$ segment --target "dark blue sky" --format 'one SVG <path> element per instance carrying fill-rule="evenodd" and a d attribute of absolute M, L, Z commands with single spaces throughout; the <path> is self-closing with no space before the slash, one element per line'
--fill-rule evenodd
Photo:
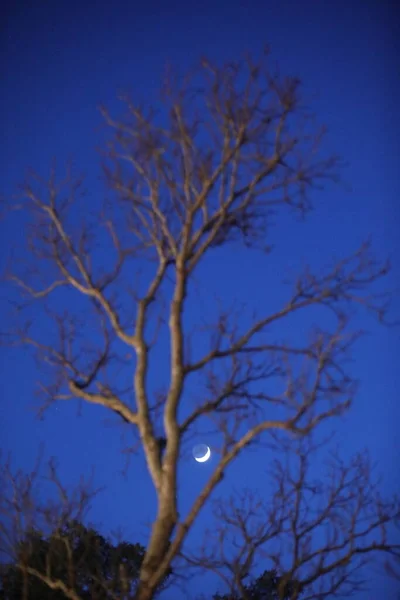
<path fill-rule="evenodd" d="M 248 266 L 245 255 L 229 256 L 224 265 L 224 279 L 210 268 L 207 278 L 227 296 L 249 301 L 260 309 L 265 300 L 278 301 L 280 276 L 309 261 L 315 267 L 336 256 L 352 252 L 369 233 L 373 234 L 374 248 L 382 255 L 400 256 L 399 108 L 400 94 L 395 56 L 399 54 L 400 29 L 388 2 L 296 1 L 203 2 L 199 4 L 176 2 L 50 2 L 8 2 L 8 11 L 1 26 L 2 93 L 1 100 L 1 194 L 12 194 L 28 166 L 46 175 L 54 155 L 60 164 L 70 156 L 87 175 L 92 194 L 101 193 L 96 152 L 101 121 L 97 107 L 100 102 L 114 108 L 116 93 L 125 88 L 145 99 L 153 99 L 167 60 L 183 71 L 204 54 L 215 60 L 236 58 L 244 50 L 259 52 L 267 42 L 284 73 L 300 76 L 319 120 L 328 126 L 327 149 L 341 154 L 348 164 L 343 176 L 352 188 L 332 187 L 319 197 L 317 207 L 306 223 L 288 223 L 284 230 L 271 233 L 277 249 L 266 269 L 258 257 Z M 49 412 L 44 421 L 37 421 L 31 408 L 37 375 L 34 362 L 25 352 L 1 349 L 1 423 L 3 448 L 12 452 L 16 466 L 31 469 L 39 442 L 45 441 L 46 454 L 59 457 L 62 478 L 69 482 L 95 465 L 99 483 L 107 483 L 108 489 L 95 504 L 91 516 L 107 530 L 121 525 L 132 538 L 142 539 L 154 509 L 153 495 L 147 492 L 142 462 L 132 463 L 127 480 L 120 478 L 125 430 L 98 408 L 88 406 L 77 419 L 76 406 L 64 405 Z M 363 380 L 360 392 L 351 414 L 344 420 L 339 439 L 345 456 L 367 445 L 384 473 L 383 490 L 389 492 L 399 488 L 399 473 L 393 462 L 398 441 L 400 373 L 399 365 L 400 345 L 398 332 L 380 328 L 364 318 L 360 323 L 373 333 L 358 346 L 353 371 Z M 265 464 L 265 455 L 250 454 L 231 469 L 224 487 L 257 481 Z M 183 505 L 188 503 L 205 472 L 187 464 L 181 479 Z M 393 584 L 377 577 L 370 598 L 392 598 Z M 2 256 L 19 234 L 17 226 L 2 227 Z M 400 279 L 400 264 L 395 262 L 387 285 L 394 286 Z M 5 328 L 6 301 L 1 293 L 1 330 Z M 207 510 L 200 519 L 198 533 L 209 523 Z"/>

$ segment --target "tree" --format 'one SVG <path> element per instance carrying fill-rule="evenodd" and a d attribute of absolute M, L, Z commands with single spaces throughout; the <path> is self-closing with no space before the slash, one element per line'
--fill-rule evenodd
<path fill-rule="evenodd" d="M 188 563 L 201 571 L 208 569 L 218 574 L 230 589 L 230 598 L 248 600 L 270 598 L 281 600 L 308 600 L 334 597 L 340 591 L 341 595 L 350 595 L 356 591 L 366 591 L 362 567 L 366 566 L 372 554 L 379 552 L 383 559 L 400 559 L 400 544 L 396 543 L 390 528 L 395 522 L 399 523 L 400 503 L 398 498 L 383 500 L 380 491 L 380 480 L 374 475 L 372 463 L 367 451 L 358 453 L 347 463 L 341 459 L 337 450 L 331 448 L 322 455 L 326 441 L 317 443 L 309 436 L 292 441 L 276 434 L 274 443 L 269 445 L 270 454 L 274 457 L 266 474 L 264 484 L 269 495 L 263 494 L 263 485 L 258 492 L 242 487 L 230 498 L 221 498 L 214 501 L 215 525 L 205 533 L 203 545 L 197 552 L 186 555 Z M 249 575 L 260 564 L 274 567 L 250 586 L 247 582 Z M 323 459 L 322 476 L 313 474 L 313 468 L 318 456 Z"/>
<path fill-rule="evenodd" d="M 129 543 L 120 539 L 115 543 L 101 534 L 93 526 L 87 526 L 78 519 L 84 517 L 89 502 L 95 495 L 88 482 L 84 482 L 71 494 L 61 485 L 54 461 L 50 461 L 49 483 L 58 491 L 59 498 L 55 501 L 48 495 L 40 501 L 35 489 L 38 477 L 37 469 L 27 476 L 20 472 L 13 473 L 8 462 L 1 470 L 2 480 L 0 511 L 2 522 L 0 529 L 1 552 L 10 558 L 0 566 L 0 599 L 5 600 L 62 600 L 66 598 L 73 600 L 121 600 L 131 597 L 136 591 L 141 566 L 146 551 L 142 545 Z M 171 574 L 170 569 L 159 589 L 163 588 Z"/>
<path fill-rule="evenodd" d="M 0 596 L 6 600 L 15 600 L 23 598 L 23 592 L 25 585 L 29 590 L 29 598 L 33 600 L 61 600 L 66 598 L 65 589 L 73 590 L 75 597 L 84 600 L 104 600 L 114 598 L 125 598 L 134 591 L 145 550 L 141 545 L 124 542 L 114 545 L 95 530 L 76 522 L 65 524 L 62 530 L 54 531 L 47 537 L 36 531 L 29 532 L 19 548 L 17 563 L 2 569 L 2 587 Z M 53 591 L 48 583 L 56 580 L 58 585 Z"/>
<path fill-rule="evenodd" d="M 354 309 L 362 306 L 383 321 L 387 313 L 387 298 L 373 289 L 387 272 L 389 266 L 374 259 L 369 242 L 318 274 L 308 268 L 297 277 L 283 304 L 254 318 L 236 319 L 231 307 L 223 306 L 214 321 L 200 332 L 185 319 L 189 304 L 196 301 L 196 272 L 222 248 L 245 246 L 249 252 L 265 250 L 274 213 L 289 210 L 302 218 L 313 208 L 314 192 L 327 180 L 336 179 L 339 160 L 323 156 L 320 145 L 322 134 L 302 104 L 298 79 L 282 77 L 271 65 L 268 51 L 257 64 L 249 58 L 219 67 L 204 61 L 200 69 L 181 81 L 169 79 L 163 89 L 159 112 L 147 110 L 125 97 L 126 116 L 116 119 L 103 107 L 102 113 L 113 134 L 103 166 L 108 195 L 103 201 L 83 200 L 81 180 L 70 173 L 59 183 L 54 169 L 47 182 L 34 175 L 23 185 L 22 199 L 9 207 L 24 212 L 20 227 L 27 225 L 27 245 L 10 267 L 10 279 L 22 293 L 11 342 L 31 347 L 44 371 L 41 387 L 44 409 L 52 402 L 74 399 L 103 407 L 121 416 L 136 432 L 157 496 L 158 506 L 140 573 L 136 600 L 149 600 L 182 550 L 189 530 L 237 455 L 278 430 L 290 436 L 308 436 L 319 424 L 348 410 L 357 390 L 346 361 L 357 335 L 351 326 Z M 219 463 L 188 514 L 180 515 L 177 471 L 186 438 L 203 422 L 211 422 L 218 436 Z M 276 325 L 314 308 L 314 327 L 302 343 L 276 338 Z M 164 333 L 169 339 L 169 374 L 159 395 L 149 383 L 158 375 L 154 350 L 162 346 Z M 33 301 L 35 320 L 47 319 L 52 325 L 51 335 L 22 320 Z M 187 399 L 186 389 L 195 378 L 200 397 Z M 119 375 L 121 364 L 129 377 Z M 144 278 L 133 274 L 144 268 Z M 324 311 L 331 317 L 322 322 Z"/>
<path fill-rule="evenodd" d="M 243 588 L 241 594 L 235 593 L 230 593 L 222 595 L 218 593 L 213 595 L 213 600 L 239 600 L 243 599 L 248 600 L 291 600 L 294 589 L 293 583 L 285 584 L 286 590 L 283 594 L 279 595 L 279 590 L 281 583 L 281 578 L 274 569 L 270 571 L 266 571 L 249 583 L 243 585 Z"/>

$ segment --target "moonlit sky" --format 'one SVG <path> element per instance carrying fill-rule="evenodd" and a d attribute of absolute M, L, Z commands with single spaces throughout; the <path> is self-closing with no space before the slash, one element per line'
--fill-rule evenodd
<path fill-rule="evenodd" d="M 228 298 L 237 297 L 260 309 L 263 302 L 279 301 L 281 275 L 308 262 L 317 268 L 333 257 L 352 252 L 370 232 L 379 255 L 400 257 L 399 111 L 400 93 L 395 55 L 399 56 L 400 22 L 391 14 L 389 1 L 272 1 L 190 2 L 57 1 L 7 2 L 1 25 L 2 83 L 0 137 L 2 163 L 0 192 L 9 195 L 23 179 L 25 167 L 33 167 L 45 176 L 55 155 L 59 164 L 71 157 L 88 178 L 87 183 L 93 195 L 101 193 L 96 152 L 101 122 L 97 107 L 100 102 L 114 109 L 116 93 L 122 89 L 137 90 L 141 98 L 153 99 L 167 60 L 181 70 L 193 65 L 202 54 L 217 60 L 236 58 L 243 51 L 259 52 L 267 42 L 283 73 L 300 76 L 319 120 L 328 126 L 327 150 L 340 153 L 348 164 L 343 177 L 352 190 L 332 187 L 318 198 L 316 210 L 305 223 L 289 223 L 285 230 L 271 233 L 276 250 L 266 268 L 258 256 L 247 262 L 246 254 L 226 255 L 222 273 L 210 264 L 206 282 Z M 0 348 L 1 420 L 2 448 L 11 452 L 15 465 L 28 470 L 33 466 L 39 444 L 44 441 L 46 455 L 58 457 L 62 479 L 71 483 L 94 466 L 98 483 L 108 487 L 95 503 L 90 517 L 106 531 L 122 526 L 128 538 L 144 542 L 155 505 L 154 495 L 144 477 L 143 463 L 133 460 L 125 480 L 120 473 L 125 460 L 121 452 L 129 437 L 124 427 L 98 407 L 84 407 L 78 418 L 76 405 L 65 404 L 50 410 L 43 421 L 35 419 L 33 389 L 38 378 L 34 361 L 25 352 Z M 400 371 L 398 361 L 400 346 L 398 331 L 378 328 L 371 320 L 361 317 L 358 324 L 372 332 L 358 347 L 353 371 L 363 382 L 351 414 L 344 421 L 339 438 L 344 457 L 367 445 L 383 474 L 382 492 L 399 490 L 399 473 L 394 458 L 398 442 Z M 267 460 L 262 451 L 240 459 L 229 472 L 220 491 L 259 481 Z M 182 508 L 186 508 L 213 467 L 213 456 L 206 464 L 185 463 L 180 479 Z M 396 587 L 374 571 L 370 598 L 392 598 Z M 19 231 L 15 223 L 6 227 L 1 223 L 2 265 Z M 210 511 L 204 510 L 190 539 L 195 543 L 210 523 Z M 2 287 L 0 312 L 1 330 L 7 328 L 7 291 Z M 400 280 L 399 263 L 395 261 L 387 285 L 394 288 Z M 210 592 L 216 586 L 205 578 L 196 591 Z M 167 592 L 165 598 L 176 598 L 175 592 Z M 363 593 L 356 600 L 366 599 Z"/>

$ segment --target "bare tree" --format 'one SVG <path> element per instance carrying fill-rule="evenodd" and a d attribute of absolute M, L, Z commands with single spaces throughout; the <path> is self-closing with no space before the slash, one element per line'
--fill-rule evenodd
<path fill-rule="evenodd" d="M 357 388 L 343 362 L 357 336 L 349 327 L 353 307 L 361 306 L 383 319 L 386 313 L 386 298 L 372 295 L 371 286 L 387 273 L 387 265 L 374 261 L 368 243 L 321 273 L 305 270 L 293 283 L 286 301 L 269 313 L 256 316 L 247 328 L 223 306 L 218 318 L 200 333 L 187 327 L 185 317 L 189 302 L 196 301 L 195 278 L 196 268 L 223 245 L 243 243 L 249 248 L 266 248 L 266 235 L 275 212 L 282 208 L 304 217 L 312 208 L 313 193 L 325 180 L 335 178 L 339 160 L 320 154 L 322 134 L 301 102 L 299 80 L 282 77 L 271 65 L 268 52 L 258 64 L 249 59 L 217 67 L 204 61 L 200 69 L 180 82 L 169 79 L 163 89 L 159 112 L 148 110 L 125 97 L 127 115 L 115 119 L 103 108 L 102 114 L 114 134 L 106 153 L 104 172 L 110 196 L 102 202 L 80 196 L 81 182 L 70 174 L 59 184 L 54 170 L 48 182 L 34 176 L 23 187 L 21 201 L 16 200 L 12 208 L 22 210 L 28 223 L 27 245 L 20 262 L 14 259 L 9 276 L 25 297 L 18 307 L 18 329 L 10 341 L 33 348 L 44 371 L 42 386 L 44 408 L 54 401 L 75 399 L 102 406 L 122 417 L 137 433 L 157 496 L 158 506 L 141 572 L 137 600 L 149 600 L 183 545 L 186 535 L 228 467 L 238 454 L 268 431 L 277 430 L 305 436 L 325 420 L 347 411 Z M 219 462 L 209 480 L 186 516 L 178 513 L 177 468 L 185 441 L 200 423 L 209 423 L 218 435 Z M 330 330 L 314 329 L 302 346 L 272 338 L 272 326 L 313 307 L 331 312 L 337 324 Z M 160 342 L 160 331 L 169 333 L 169 379 L 161 395 L 154 395 L 148 382 L 158 367 L 153 351 Z M 200 397 L 188 400 L 185 391 L 189 381 L 198 376 Z M 22 318 L 30 299 L 35 302 L 35 320 L 25 324 Z M 52 334 L 37 329 L 38 318 L 52 322 Z M 202 355 L 197 351 L 206 341 L 210 350 Z"/>
<path fill-rule="evenodd" d="M 359 452 L 347 464 L 340 459 L 337 450 L 326 452 L 321 461 L 321 453 L 324 443 L 315 444 L 309 435 L 292 442 L 275 435 L 276 443 L 269 448 L 275 457 L 265 477 L 265 490 L 242 489 L 229 498 L 220 498 L 214 502 L 215 526 L 205 534 L 204 544 L 196 553 L 186 554 L 186 560 L 195 568 L 208 569 L 218 574 L 229 588 L 233 598 L 249 600 L 250 596 L 246 593 L 249 577 L 258 568 L 268 569 L 281 574 L 277 586 L 278 598 L 312 600 L 351 595 L 357 591 L 364 591 L 368 572 L 365 568 L 379 553 L 393 569 L 400 560 L 400 544 L 396 542 L 400 520 L 400 498 L 384 500 L 380 492 L 381 482 L 376 476 L 368 452 Z M 321 464 L 316 470 L 318 477 L 312 472 L 318 457 Z"/>

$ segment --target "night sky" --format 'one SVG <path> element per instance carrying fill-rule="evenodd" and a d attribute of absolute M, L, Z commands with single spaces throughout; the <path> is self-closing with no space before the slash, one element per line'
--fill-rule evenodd
<path fill-rule="evenodd" d="M 326 150 L 342 155 L 347 164 L 342 176 L 347 185 L 330 187 L 316 199 L 316 209 L 304 223 L 287 220 L 284 227 L 270 232 L 275 251 L 266 263 L 256 254 L 249 264 L 245 253 L 222 255 L 223 277 L 220 262 L 209 264 L 202 280 L 226 298 L 235 298 L 259 309 L 282 298 L 281 279 L 307 262 L 316 267 L 355 250 L 371 232 L 378 256 L 400 256 L 399 104 L 400 88 L 395 58 L 399 53 L 400 28 L 387 2 L 302 1 L 190 2 L 58 1 L 20 2 L 8 2 L 1 26 L 1 194 L 11 195 L 24 177 L 26 167 L 32 167 L 46 177 L 54 156 L 60 166 L 70 157 L 87 176 L 87 187 L 93 196 L 102 193 L 96 149 L 103 134 L 98 106 L 102 102 L 112 110 L 117 107 L 116 94 L 123 89 L 153 102 L 167 61 L 183 72 L 203 55 L 215 60 L 235 59 L 249 49 L 256 56 L 267 42 L 283 73 L 300 77 L 319 121 L 327 125 Z M 96 481 L 108 487 L 95 503 L 89 517 L 106 531 L 122 526 L 128 539 L 146 541 L 146 524 L 154 515 L 155 499 L 140 459 L 132 459 L 126 479 L 120 473 L 124 465 L 123 448 L 130 444 L 129 430 L 99 407 L 84 406 L 80 417 L 75 403 L 52 407 L 41 422 L 35 417 L 33 392 L 38 376 L 35 363 L 26 351 L 1 348 L 0 380 L 2 448 L 11 453 L 15 465 L 28 470 L 33 466 L 40 442 L 45 442 L 45 456 L 57 456 L 63 481 L 72 483 L 95 466 Z M 399 489 L 399 473 L 394 461 L 400 418 L 400 344 L 398 331 L 380 328 L 370 318 L 360 317 L 356 324 L 371 331 L 357 348 L 353 371 L 363 382 L 351 413 L 342 422 L 338 437 L 344 457 L 367 445 L 383 474 L 382 491 L 389 493 Z M 242 457 L 230 470 L 220 491 L 258 482 L 268 459 L 262 451 Z M 212 468 L 212 461 L 202 466 L 189 461 L 182 467 L 180 482 L 183 508 L 187 506 Z M 362 594 L 357 599 L 394 598 L 394 583 L 374 574 L 373 589 L 367 597 Z M 21 234 L 15 220 L 8 225 L 1 224 L 2 269 L 10 246 Z M 190 540 L 195 543 L 210 520 L 210 510 L 204 510 Z M 0 302 L 1 331 L 7 327 L 7 289 L 2 287 Z M 386 283 L 391 288 L 400 282 L 400 266 L 395 262 Z M 205 580 L 202 591 L 211 591 L 214 585 Z M 167 592 L 165 598 L 176 598 L 175 592 Z"/>

